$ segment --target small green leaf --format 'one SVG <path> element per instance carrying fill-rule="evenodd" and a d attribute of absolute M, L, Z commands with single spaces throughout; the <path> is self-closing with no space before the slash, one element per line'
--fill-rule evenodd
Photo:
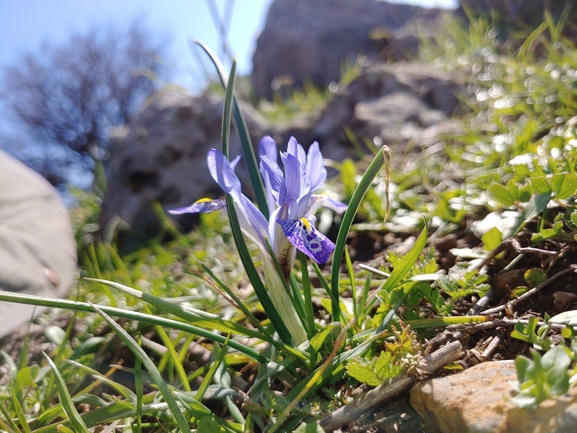
<path fill-rule="evenodd" d="M 531 288 L 535 287 L 544 282 L 547 278 L 546 273 L 540 268 L 532 268 L 527 270 L 524 274 L 524 278 L 525 280 Z"/>
<path fill-rule="evenodd" d="M 558 199 L 564 200 L 574 195 L 577 190 L 577 179 L 574 175 L 567 173 L 559 173 L 552 176 L 550 180 L 551 189 L 555 193 L 555 197 Z"/>
<path fill-rule="evenodd" d="M 514 205 L 515 201 L 511 196 L 509 190 L 504 186 L 496 183 L 492 183 L 489 187 L 488 190 L 500 203 L 506 207 L 510 207 L 510 206 Z"/>
<path fill-rule="evenodd" d="M 519 190 L 518 196 L 517 200 L 522 203 L 525 202 L 529 201 L 531 197 L 533 192 L 533 188 L 531 184 L 529 183 L 525 183 Z"/>
<path fill-rule="evenodd" d="M 373 363 L 364 363 L 360 361 L 352 361 L 347 363 L 345 367 L 349 376 L 353 378 L 362 383 L 364 383 L 370 386 L 375 387 L 379 385 L 383 382 L 375 370 Z"/>
<path fill-rule="evenodd" d="M 519 192 L 519 188 L 518 183 L 516 179 L 510 179 L 507 183 L 507 190 L 509 193 L 509 195 L 513 201 L 517 201 L 518 200 Z"/>
<path fill-rule="evenodd" d="M 491 251 L 501 244 L 503 240 L 501 231 L 497 227 L 493 227 L 482 235 L 483 248 L 487 251 Z"/>
<path fill-rule="evenodd" d="M 573 224 L 573 225 L 577 226 L 577 211 L 575 211 L 571 213 L 570 217 Z"/>
<path fill-rule="evenodd" d="M 19 370 L 16 376 L 16 381 L 18 385 L 19 389 L 32 388 L 37 387 L 34 378 L 37 376 L 39 367 L 35 364 L 34 366 L 26 367 Z"/>
<path fill-rule="evenodd" d="M 530 178 L 531 185 L 532 185 L 534 189 L 534 193 L 539 194 L 550 193 L 551 191 L 551 187 L 545 176 L 536 176 Z"/>
<path fill-rule="evenodd" d="M 220 425 L 213 416 L 205 416 L 200 419 L 198 423 L 197 430 L 198 432 L 215 433 L 220 433 L 221 430 Z"/>

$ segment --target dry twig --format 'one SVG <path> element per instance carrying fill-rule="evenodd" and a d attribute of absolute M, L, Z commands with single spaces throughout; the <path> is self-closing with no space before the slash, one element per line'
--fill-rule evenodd
<path fill-rule="evenodd" d="M 385 384 L 378 386 L 353 402 L 336 410 L 336 411 L 320 420 L 320 426 L 327 432 L 331 432 L 340 427 L 374 410 L 396 396 L 409 389 L 417 380 L 407 373 L 404 373 Z M 444 346 L 425 358 L 424 365 L 419 368 L 420 373 L 432 374 L 446 365 L 456 360 L 461 356 L 462 346 L 460 342 L 456 341 Z"/>

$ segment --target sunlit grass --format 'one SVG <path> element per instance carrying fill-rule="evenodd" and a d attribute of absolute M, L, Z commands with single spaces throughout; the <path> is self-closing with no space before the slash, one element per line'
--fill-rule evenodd
<path fill-rule="evenodd" d="M 187 431 L 191 426 L 199 431 L 273 431 L 278 428 L 294 429 L 302 422 L 313 422 L 345 403 L 340 389 L 391 378 L 407 367 L 402 358 L 416 356 L 416 347 L 433 329 L 465 319 L 454 316 L 461 300 L 485 294 L 490 288 L 487 276 L 470 269 L 441 270 L 429 238 L 470 230 L 471 225 L 491 212 L 518 211 L 520 225 L 510 232 L 493 233 L 478 241 L 496 245 L 528 221 L 538 220 L 531 241 L 576 242 L 577 218 L 574 195 L 577 188 L 576 102 L 577 60 L 575 46 L 560 36 L 559 27 L 549 20 L 518 46 L 500 41 L 488 21 L 478 20 L 468 27 L 449 21 L 436 40 L 422 47 L 421 57 L 433 65 L 465 76 L 470 84 L 468 110 L 460 117 L 465 133 L 443 139 L 439 147 L 419 153 L 393 154 L 390 194 L 390 213 L 386 221 L 386 176 L 382 154 L 339 164 L 340 174 L 328 186 L 353 208 L 340 219 L 327 218 L 342 229 L 337 244 L 337 261 L 332 268 L 311 264 L 302 256 L 286 284 L 310 339 L 298 349 L 280 338 L 257 295 L 234 245 L 238 240 L 224 213 L 203 214 L 199 226 L 189 234 L 182 234 L 160 213 L 164 229 L 174 240 L 161 244 L 164 233 L 136 252 L 121 258 L 115 245 L 115 233 L 97 234 L 100 199 L 95 194 L 78 192 L 79 207 L 71 212 L 79 249 L 80 281 L 68 298 L 80 303 L 61 307 L 76 311 L 79 335 L 72 325 L 62 333 L 56 351 L 48 354 L 54 363 L 28 366 L 14 358 L 10 372 L 13 382 L 0 386 L 0 425 L 5 431 L 58 432 L 110 425 L 125 431 Z M 350 224 L 353 231 L 415 235 L 413 247 L 404 254 L 389 252 L 378 256 L 376 274 L 355 265 L 345 242 Z M 304 90 L 259 108 L 272 122 L 283 122 L 321 110 L 332 94 L 306 85 Z M 359 71 L 356 64 L 345 71 L 341 85 L 346 85 Z M 257 270 L 263 265 L 250 244 L 247 254 Z M 550 203 L 563 209 L 552 217 L 543 212 Z M 364 376 L 363 368 L 380 368 Z M 122 309 L 126 315 L 111 318 Z M 487 254 L 479 247 L 475 254 Z M 69 396 L 61 390 L 65 383 Z"/>

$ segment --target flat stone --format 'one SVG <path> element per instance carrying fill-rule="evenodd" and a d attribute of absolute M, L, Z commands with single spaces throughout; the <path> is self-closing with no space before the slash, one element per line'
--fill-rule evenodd
<path fill-rule="evenodd" d="M 509 382 L 517 379 L 514 361 L 499 361 L 479 364 L 459 374 L 427 380 L 417 384 L 411 389 L 410 400 L 414 409 L 426 422 L 435 425 L 442 433 L 529 433 L 569 433 L 577 431 L 577 389 L 573 388 L 565 395 L 542 402 L 536 410 L 520 409 L 504 399 L 505 396 L 513 397 L 513 391 Z"/>

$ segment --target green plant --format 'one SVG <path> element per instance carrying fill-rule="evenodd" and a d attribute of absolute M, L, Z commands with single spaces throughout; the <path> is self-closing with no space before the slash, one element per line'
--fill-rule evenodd
<path fill-rule="evenodd" d="M 552 348 L 542 356 L 535 350 L 531 350 L 532 359 L 521 356 L 517 357 L 515 361 L 518 380 L 512 385 L 518 394 L 509 400 L 519 407 L 533 409 L 537 407 L 539 403 L 549 398 L 565 394 L 569 388 L 569 379 L 568 368 L 572 362 L 566 347 L 560 345 Z"/>

